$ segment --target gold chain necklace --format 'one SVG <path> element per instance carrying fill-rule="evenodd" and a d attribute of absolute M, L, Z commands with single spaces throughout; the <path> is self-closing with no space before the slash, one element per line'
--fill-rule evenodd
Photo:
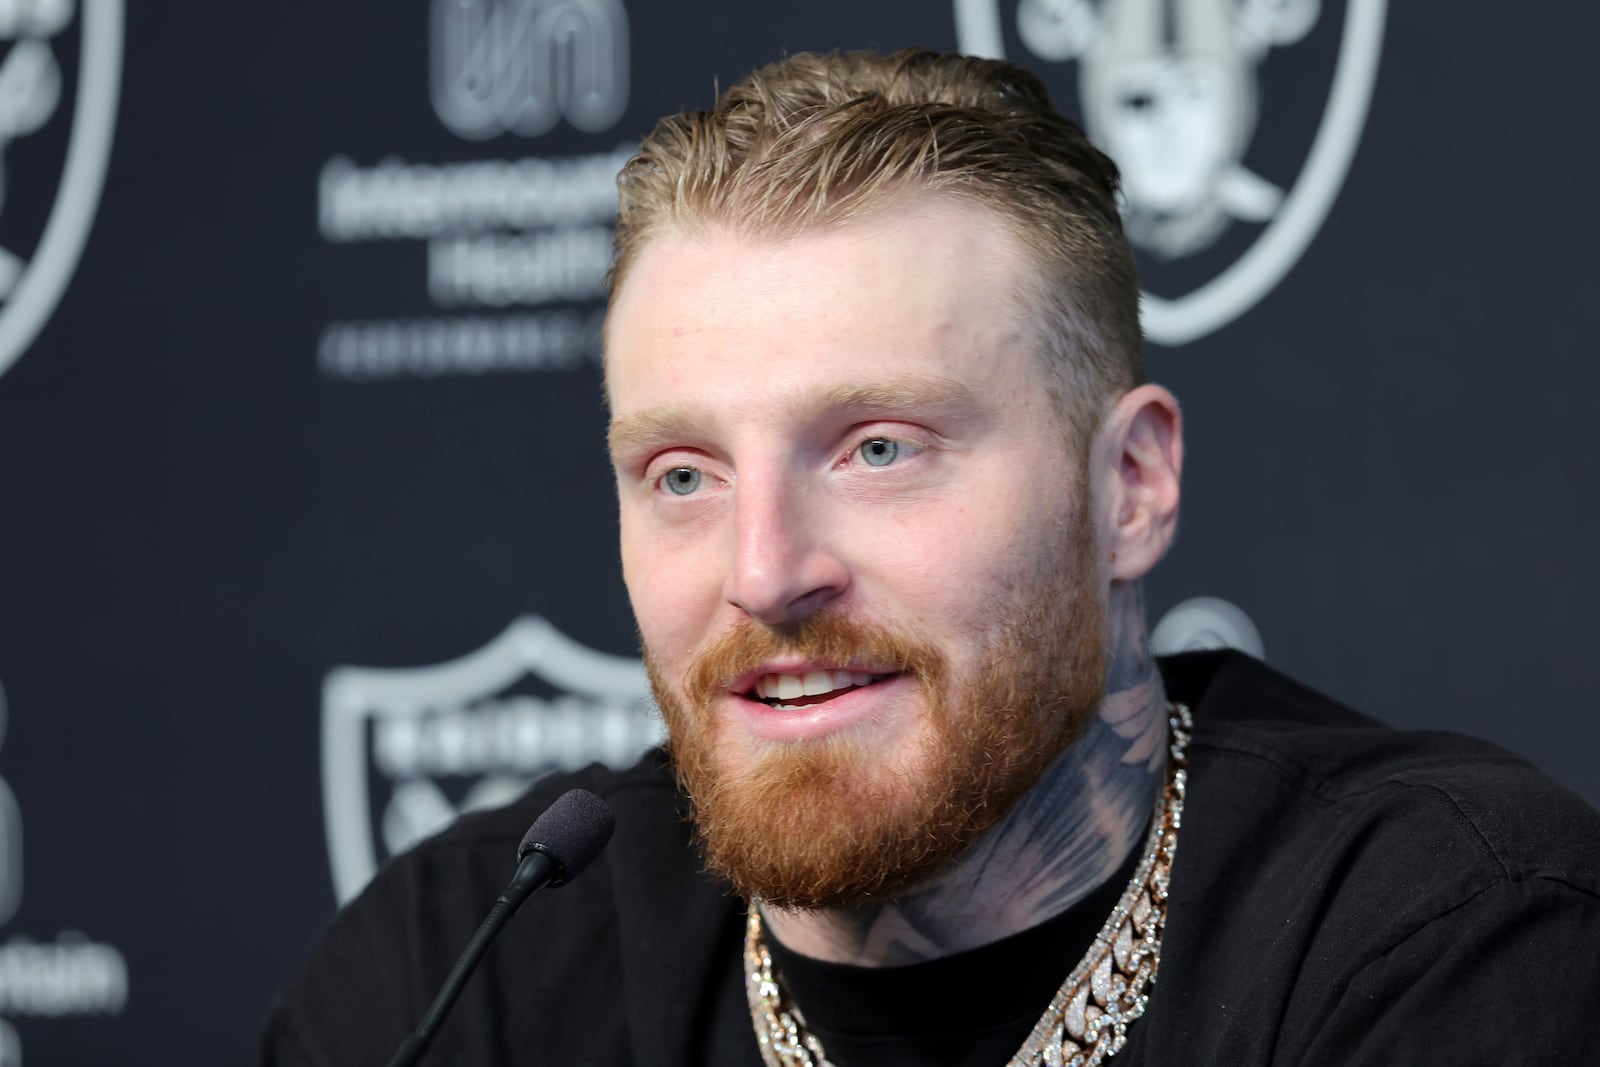
<path fill-rule="evenodd" d="M 1141 859 L 1118 903 L 1086 953 L 1065 980 L 1008 1067 L 1096 1067 L 1124 1047 L 1129 1025 L 1144 1014 L 1159 963 L 1171 872 L 1186 789 L 1187 747 L 1192 731 L 1192 717 L 1186 705 L 1169 705 L 1170 757 L 1166 787 L 1159 796 Z M 747 997 L 760 1050 L 767 1067 L 833 1067 L 819 1039 L 807 1030 L 803 1015 L 782 989 L 763 936 L 759 909 L 753 901 L 749 908 L 744 951 Z"/>

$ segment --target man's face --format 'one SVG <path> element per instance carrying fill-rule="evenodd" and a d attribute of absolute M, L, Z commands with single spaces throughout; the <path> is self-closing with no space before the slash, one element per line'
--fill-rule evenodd
<path fill-rule="evenodd" d="M 1103 584 L 1084 477 L 1036 359 L 1024 292 L 1024 255 L 991 212 L 971 204 L 917 197 L 843 226 L 784 240 L 744 238 L 727 229 L 655 236 L 635 260 L 608 322 L 608 377 L 624 571 L 680 777 L 692 800 L 709 861 L 744 893 L 787 906 L 832 906 L 890 897 L 934 873 L 1001 816 L 1075 737 L 1100 699 L 1104 680 Z"/>

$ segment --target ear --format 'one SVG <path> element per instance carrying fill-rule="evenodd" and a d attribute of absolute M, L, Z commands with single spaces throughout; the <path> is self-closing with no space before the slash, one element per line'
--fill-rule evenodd
<path fill-rule="evenodd" d="M 1110 581 L 1133 581 L 1141 577 L 1161 559 L 1175 538 L 1183 454 L 1182 417 L 1176 398 L 1163 387 L 1147 383 L 1128 392 L 1116 402 L 1097 433 L 1091 454 L 1092 470 L 1105 564 Z"/>

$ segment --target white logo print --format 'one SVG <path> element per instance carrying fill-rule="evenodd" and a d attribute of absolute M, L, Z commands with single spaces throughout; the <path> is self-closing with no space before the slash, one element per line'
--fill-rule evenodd
<path fill-rule="evenodd" d="M 52 941 L 36 941 L 25 933 L 9 932 L 0 948 L 0 1067 L 19 1067 L 23 1063 L 21 1034 L 10 1021 L 20 1015 L 53 1019 L 69 1016 L 120 1014 L 127 1005 L 129 977 L 126 959 L 114 945 L 92 941 L 78 930 L 61 930 Z M 0 780 L 0 926 L 14 919 L 23 896 L 22 842 L 23 828 L 20 806 L 8 785 Z M 4 688 L 0 686 L 0 735 L 4 734 L 7 712 Z"/>
<path fill-rule="evenodd" d="M 1242 161 L 1256 128 L 1261 90 L 1257 67 L 1270 49 L 1297 44 L 1317 26 L 1322 0 L 1019 0 L 1015 30 L 1023 45 L 1041 60 L 1078 63 L 1078 89 L 1088 133 L 1117 161 L 1124 180 L 1124 221 L 1130 241 L 1161 260 L 1191 256 L 1213 245 L 1235 221 L 1266 226 L 1246 252 L 1209 282 L 1177 299 L 1143 293 L 1142 318 L 1148 337 L 1166 344 L 1179 345 L 1213 331 L 1249 309 L 1288 272 L 1314 237 L 1342 184 L 1365 121 L 1379 57 L 1386 0 L 1348 0 L 1340 50 L 1326 109 L 1302 171 L 1288 191 L 1246 168 Z M 1003 57 L 1005 38 L 997 0 L 954 0 L 962 50 L 981 55 Z"/>
<path fill-rule="evenodd" d="M 542 774 L 598 762 L 625 768 L 663 737 L 642 664 L 636 659 L 599 653 L 570 640 L 541 618 L 526 615 L 477 652 L 450 662 L 415 668 L 335 667 L 324 684 L 322 767 L 326 824 L 335 889 L 341 903 L 355 895 L 377 870 L 380 852 L 391 856 L 447 826 L 462 811 L 508 802 Z M 442 780 L 466 783 L 457 802 L 447 795 Z M 388 783 L 388 797 L 369 780 L 369 766 L 378 770 L 378 786 Z M 549 693 L 511 691 L 533 681 Z M 383 802 L 382 817 L 374 818 L 373 799 Z"/>
<path fill-rule="evenodd" d="M 1151 633 L 1150 640 L 1151 649 L 1157 655 L 1171 655 L 1198 650 L 1232 648 L 1243 651 L 1259 659 L 1264 659 L 1264 646 L 1258 629 L 1248 615 L 1240 608 L 1229 601 L 1213 597 L 1196 597 L 1181 602 L 1166 612 Z"/>
<path fill-rule="evenodd" d="M 433 61 L 432 94 L 439 120 L 459 135 L 480 140 L 505 132 L 533 138 L 548 131 L 563 117 L 576 129 L 592 133 L 609 129 L 624 114 L 628 95 L 628 20 L 619 0 L 434 0 L 432 36 Z"/>
<path fill-rule="evenodd" d="M 22 822 L 15 795 L 4 781 L 0 779 L 0 925 L 10 921 L 20 906 L 23 884 Z M 0 686 L 0 740 L 4 736 L 7 712 L 4 688 Z"/>
<path fill-rule="evenodd" d="M 122 29 L 122 0 L 85 0 L 82 15 L 82 39 L 71 132 L 62 177 L 43 232 L 30 262 L 20 250 L 0 248 L 0 371 L 4 372 L 36 336 L 53 311 L 79 260 L 100 196 L 112 138 L 120 73 Z M 74 16 L 74 0 L 34 0 L 0 4 L 0 39 L 14 42 L 0 63 L 0 211 L 11 209 L 5 152 L 14 140 L 36 132 L 55 115 L 63 95 L 62 72 L 50 42 L 67 28 Z"/>

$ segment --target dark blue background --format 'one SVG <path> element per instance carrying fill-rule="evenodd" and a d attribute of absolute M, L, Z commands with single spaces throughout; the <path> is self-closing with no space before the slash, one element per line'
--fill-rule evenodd
<path fill-rule="evenodd" d="M 333 910 L 319 764 L 321 684 L 335 665 L 420 666 L 471 653 L 521 615 L 539 614 L 582 645 L 623 656 L 637 651 L 617 564 L 598 377 L 593 368 L 347 383 L 318 372 L 317 337 L 332 319 L 430 315 L 421 241 L 327 245 L 317 231 L 317 175 L 331 156 L 428 162 L 605 152 L 785 49 L 958 43 L 947 3 L 629 4 L 631 90 L 625 118 L 611 131 L 465 141 L 442 126 L 429 103 L 427 4 L 241 5 L 174 0 L 128 12 L 120 114 L 103 198 L 82 262 L 46 329 L 0 380 L 0 678 L 9 712 L 0 763 L 25 825 L 24 901 L 0 936 L 48 942 L 67 929 L 115 946 L 128 962 L 128 1005 L 111 1017 L 11 1015 L 29 1064 L 246 1062 L 265 1003 Z M 1152 372 L 1184 400 L 1190 451 L 1180 544 L 1147 585 L 1152 619 L 1191 596 L 1224 596 L 1254 618 L 1273 664 L 1390 722 L 1481 733 L 1523 753 L 1593 802 L 1600 801 L 1596 599 L 1600 599 L 1592 410 L 1597 393 L 1593 102 L 1600 97 L 1590 10 L 1417 1 L 1389 11 L 1375 96 L 1357 153 L 1331 214 L 1295 267 L 1258 305 L 1216 332 L 1178 348 L 1152 347 Z M 1312 39 L 1264 65 L 1262 124 L 1247 159 L 1293 171 L 1321 111 L 1342 3 L 1330 2 Z M 69 106 L 10 152 L 0 243 L 31 241 L 59 176 Z M 72 76 L 77 47 L 57 50 Z"/>

